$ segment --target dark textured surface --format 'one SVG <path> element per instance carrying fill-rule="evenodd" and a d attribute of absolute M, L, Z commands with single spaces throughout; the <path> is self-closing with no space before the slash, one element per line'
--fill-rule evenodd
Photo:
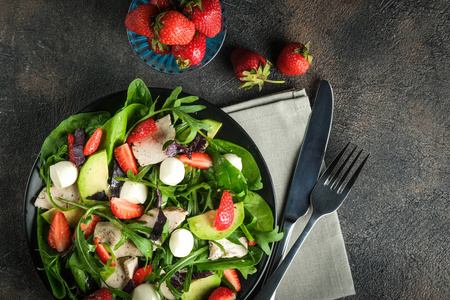
<path fill-rule="evenodd" d="M 349 140 L 371 152 L 369 164 L 339 214 L 357 294 L 348 299 L 448 299 L 450 295 L 449 217 L 450 181 L 450 101 L 450 5 L 447 0 L 427 1 L 354 1 L 350 0 L 332 1 L 224 1 L 229 23 L 227 39 L 219 55 L 204 69 L 188 75 L 170 76 L 150 69 L 133 52 L 128 42 L 123 22 L 129 5 L 128 1 L 2 1 L 0 13 L 0 122 L 3 136 L 0 147 L 1 187 L 2 191 L 0 217 L 0 299 L 49 299 L 50 295 L 42 285 L 29 256 L 24 234 L 22 208 L 28 173 L 44 139 L 60 121 L 97 98 L 116 91 L 126 89 L 132 79 L 140 76 L 149 86 L 172 88 L 182 84 L 184 90 L 222 106 L 290 88 L 306 88 L 312 100 L 320 79 L 328 79 L 334 87 L 336 107 L 333 126 L 326 158 L 327 163 Z M 239 83 L 233 76 L 229 58 L 231 50 L 238 45 L 254 49 L 273 61 L 285 43 L 296 40 L 303 42 L 312 41 L 313 67 L 304 75 L 287 77 L 274 70 L 271 78 L 288 80 L 284 85 L 266 85 L 262 92 L 237 90 Z"/>

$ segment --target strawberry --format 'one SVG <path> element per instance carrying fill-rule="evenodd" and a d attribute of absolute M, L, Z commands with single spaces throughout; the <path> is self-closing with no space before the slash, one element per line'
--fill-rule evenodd
<path fill-rule="evenodd" d="M 136 125 L 128 136 L 126 142 L 128 143 L 132 143 L 148 135 L 157 131 L 157 127 L 154 120 L 150 118 L 147 119 L 141 122 Z"/>
<path fill-rule="evenodd" d="M 179 68 L 182 69 L 187 68 L 190 66 L 195 65 L 201 62 L 205 54 L 206 48 L 206 36 L 200 33 L 199 33 L 194 36 L 192 40 L 189 44 L 181 46 L 182 45 L 174 45 L 172 48 L 172 55 L 176 60 Z"/>
<path fill-rule="evenodd" d="M 108 261 L 112 259 L 112 257 L 111 255 L 103 244 L 101 243 L 99 238 L 97 236 L 94 240 L 94 244 L 97 246 L 95 250 L 100 259 L 102 263 L 106 265 Z M 111 261 L 110 266 L 112 267 L 116 265 L 115 261 Z"/>
<path fill-rule="evenodd" d="M 234 206 L 231 194 L 227 191 L 224 191 L 222 195 L 221 199 L 215 220 L 214 228 L 219 231 L 221 231 L 225 230 L 230 227 L 233 222 L 234 218 Z"/>
<path fill-rule="evenodd" d="M 111 211 L 112 211 L 114 215 L 120 219 L 130 219 L 140 217 L 144 213 L 145 207 L 141 205 L 136 204 L 124 199 L 120 198 L 112 197 L 110 203 L 111 207 Z"/>
<path fill-rule="evenodd" d="M 84 300 L 113 300 L 112 295 L 109 289 L 105 287 L 104 287 L 100 289 L 91 294 L 83 299 Z"/>
<path fill-rule="evenodd" d="M 185 6 L 184 12 L 190 14 L 190 19 L 195 25 L 196 30 L 210 38 L 214 37 L 221 31 L 222 23 L 222 11 L 221 6 L 219 0 L 195 0 L 193 1 L 183 1 L 181 4 Z"/>
<path fill-rule="evenodd" d="M 127 29 L 140 35 L 150 37 L 154 37 L 154 31 L 152 27 L 152 22 L 151 18 L 158 14 L 158 8 L 152 4 L 146 3 L 148 4 L 143 4 L 134 9 L 127 14 L 125 21 L 125 25 Z"/>
<path fill-rule="evenodd" d="M 54 216 L 51 223 L 47 239 L 48 243 L 51 247 L 55 249 L 59 252 L 63 252 L 69 248 L 71 244 L 71 233 L 68 222 L 65 216 L 61 211 L 57 211 Z"/>
<path fill-rule="evenodd" d="M 83 152 L 84 156 L 87 156 L 95 152 L 98 148 L 100 144 L 102 135 L 102 131 L 100 127 L 98 127 L 94 133 L 85 144 Z"/>
<path fill-rule="evenodd" d="M 192 22 L 180 12 L 172 10 L 169 10 L 158 15 L 156 19 L 156 25 L 154 26 L 155 34 L 160 42 L 167 45 L 185 45 L 189 43 L 192 39 L 195 33 L 195 26 L 193 22 Z"/>
<path fill-rule="evenodd" d="M 236 299 L 236 296 L 234 291 L 228 288 L 224 287 L 218 287 L 212 292 L 208 299 L 209 300 L 232 300 Z"/>
<path fill-rule="evenodd" d="M 152 270 L 152 265 L 148 265 L 145 267 L 141 268 L 136 271 L 132 278 L 133 282 L 135 286 L 136 287 L 143 283 L 145 280 L 146 276 L 150 275 L 150 274 Z"/>
<path fill-rule="evenodd" d="M 236 271 L 235 269 L 226 269 L 228 270 L 224 270 L 224 276 L 233 287 L 236 292 L 241 290 L 241 284 Z"/>
<path fill-rule="evenodd" d="M 68 151 L 69 159 L 71 162 L 75 164 L 76 163 L 73 151 L 74 140 L 75 140 L 74 136 L 72 134 L 68 134 Z"/>
<path fill-rule="evenodd" d="M 88 224 L 82 223 L 80 224 L 81 228 L 84 233 L 84 235 L 85 239 L 89 238 L 94 232 L 96 226 L 101 220 L 102 219 L 98 216 L 93 214 L 91 216 L 91 220 Z"/>
<path fill-rule="evenodd" d="M 192 158 L 190 159 L 188 155 L 184 154 L 180 156 L 179 160 L 184 163 L 190 166 L 200 169 L 207 169 L 211 167 L 212 167 L 212 161 L 211 157 L 207 154 L 202 152 L 197 152 L 199 153 L 192 153 Z"/>
<path fill-rule="evenodd" d="M 256 244 L 257 243 L 253 240 L 249 240 L 248 243 L 249 246 L 255 246 Z"/>
<path fill-rule="evenodd" d="M 150 3 L 158 8 L 160 12 L 166 11 L 166 10 L 174 8 L 174 6 L 171 0 L 151 0 Z"/>
<path fill-rule="evenodd" d="M 170 54 L 171 52 L 171 46 L 163 44 L 160 42 L 155 38 L 148 38 L 147 41 L 149 45 L 149 48 L 157 54 L 162 55 Z"/>
<path fill-rule="evenodd" d="M 276 81 L 268 80 L 267 78 L 270 72 L 271 63 L 268 61 L 258 53 L 241 47 L 238 47 L 233 50 L 231 54 L 231 60 L 235 76 L 239 79 L 242 83 L 239 88 L 251 89 L 254 85 L 258 85 L 260 90 L 262 89 L 264 82 L 279 83 L 284 83 L 284 81 Z"/>
<path fill-rule="evenodd" d="M 286 75 L 299 75 L 305 73 L 308 69 L 312 61 L 313 57 L 309 53 L 310 41 L 305 45 L 298 43 L 290 43 L 283 48 L 276 61 L 276 65 L 280 72 Z"/>
<path fill-rule="evenodd" d="M 138 171 L 137 168 L 136 162 L 129 144 L 126 143 L 114 149 L 114 154 L 117 161 L 121 169 L 125 172 L 129 171 L 127 170 L 132 170 L 132 172 L 136 175 Z"/>

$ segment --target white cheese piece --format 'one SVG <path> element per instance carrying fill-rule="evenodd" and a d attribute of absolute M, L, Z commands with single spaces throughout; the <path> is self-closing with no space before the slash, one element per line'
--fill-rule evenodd
<path fill-rule="evenodd" d="M 134 274 L 138 269 L 138 258 L 136 257 L 132 257 L 128 259 L 123 262 L 125 273 L 128 279 L 132 279 L 132 278 Z"/>
<path fill-rule="evenodd" d="M 148 194 L 148 189 L 146 185 L 141 183 L 129 181 L 125 181 L 121 189 L 120 196 L 120 198 L 125 199 L 133 203 L 138 204 L 144 204 L 147 198 Z"/>
<path fill-rule="evenodd" d="M 157 293 L 157 288 L 155 285 L 148 283 L 144 283 L 135 288 L 132 293 L 132 300 L 161 300 L 161 299 L 158 292 Z"/>
<path fill-rule="evenodd" d="M 226 159 L 235 167 L 240 171 L 242 171 L 242 159 L 238 156 L 232 153 L 228 153 L 223 155 L 223 157 Z"/>
<path fill-rule="evenodd" d="M 77 184 L 73 184 L 69 186 L 59 190 L 56 186 L 52 185 L 50 188 L 50 193 L 55 203 L 61 206 L 66 208 L 70 206 L 69 204 L 58 201 L 57 198 L 62 198 L 74 202 L 78 202 L 80 197 L 78 188 Z M 39 194 L 34 204 L 37 208 L 38 207 L 45 209 L 52 209 L 53 207 L 49 199 L 49 197 L 46 191 L 46 187 L 44 187 Z"/>
<path fill-rule="evenodd" d="M 126 239 L 125 243 L 116 250 L 114 250 L 116 244 L 120 241 L 121 237 L 121 232 L 119 228 L 109 222 L 99 222 L 96 226 L 94 232 L 94 239 L 98 237 L 101 243 L 107 243 L 115 254 L 116 258 L 126 257 L 133 256 L 144 256 L 130 239 Z"/>
<path fill-rule="evenodd" d="M 189 230 L 181 228 L 176 230 L 172 233 L 170 238 L 169 245 L 170 250 L 175 257 L 179 257 L 179 258 L 187 256 L 192 250 L 193 248 L 194 243 L 194 239 L 192 234 Z"/>
<path fill-rule="evenodd" d="M 169 157 L 162 162 L 160 166 L 160 172 L 159 176 L 161 181 L 167 185 L 174 186 L 181 182 L 184 178 L 185 172 L 184 164 L 178 159 L 174 157 Z"/>
<path fill-rule="evenodd" d="M 243 244 L 241 245 L 235 244 L 226 239 L 217 240 L 213 242 L 209 240 L 209 260 L 216 260 L 220 258 L 226 258 L 235 257 L 239 258 L 245 256 L 248 252 L 248 240 L 244 237 L 237 239 Z M 224 254 L 220 247 L 214 243 L 219 243 L 224 248 L 225 252 Z"/>
<path fill-rule="evenodd" d="M 157 128 L 157 131 L 138 140 L 133 143 L 132 147 L 133 153 L 135 157 L 141 166 L 158 163 L 164 160 L 167 156 L 163 147 L 167 141 L 175 139 L 175 130 L 171 123 L 170 115 L 166 115 L 166 116 L 156 121 L 155 124 Z"/>
<path fill-rule="evenodd" d="M 50 177 L 55 186 L 60 189 L 67 187 L 75 183 L 77 179 L 78 175 L 78 170 L 75 164 L 69 161 L 62 161 L 50 166 Z"/>

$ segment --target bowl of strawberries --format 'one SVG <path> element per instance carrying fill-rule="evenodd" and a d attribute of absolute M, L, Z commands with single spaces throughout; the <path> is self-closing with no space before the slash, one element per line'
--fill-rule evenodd
<path fill-rule="evenodd" d="M 170 74 L 188 73 L 201 68 L 207 64 L 216 56 L 223 44 L 226 34 L 227 26 L 225 13 L 219 0 L 133 0 L 125 20 L 125 25 L 130 43 L 137 55 L 153 69 Z"/>

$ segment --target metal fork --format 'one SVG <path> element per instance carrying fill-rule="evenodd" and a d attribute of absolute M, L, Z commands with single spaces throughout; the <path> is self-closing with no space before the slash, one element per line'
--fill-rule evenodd
<path fill-rule="evenodd" d="M 363 160 L 346 184 L 344 184 L 346 179 L 362 152 L 361 149 L 343 174 L 344 169 L 355 151 L 356 147 L 350 153 L 335 173 L 334 171 L 349 145 L 348 143 L 334 160 L 317 182 L 310 196 L 312 210 L 312 214 L 303 231 L 280 264 L 259 292 L 254 299 L 258 300 L 271 299 L 290 265 L 300 248 L 308 234 L 318 220 L 323 216 L 331 213 L 337 210 L 344 201 L 355 182 L 369 156 L 368 154 Z"/>

